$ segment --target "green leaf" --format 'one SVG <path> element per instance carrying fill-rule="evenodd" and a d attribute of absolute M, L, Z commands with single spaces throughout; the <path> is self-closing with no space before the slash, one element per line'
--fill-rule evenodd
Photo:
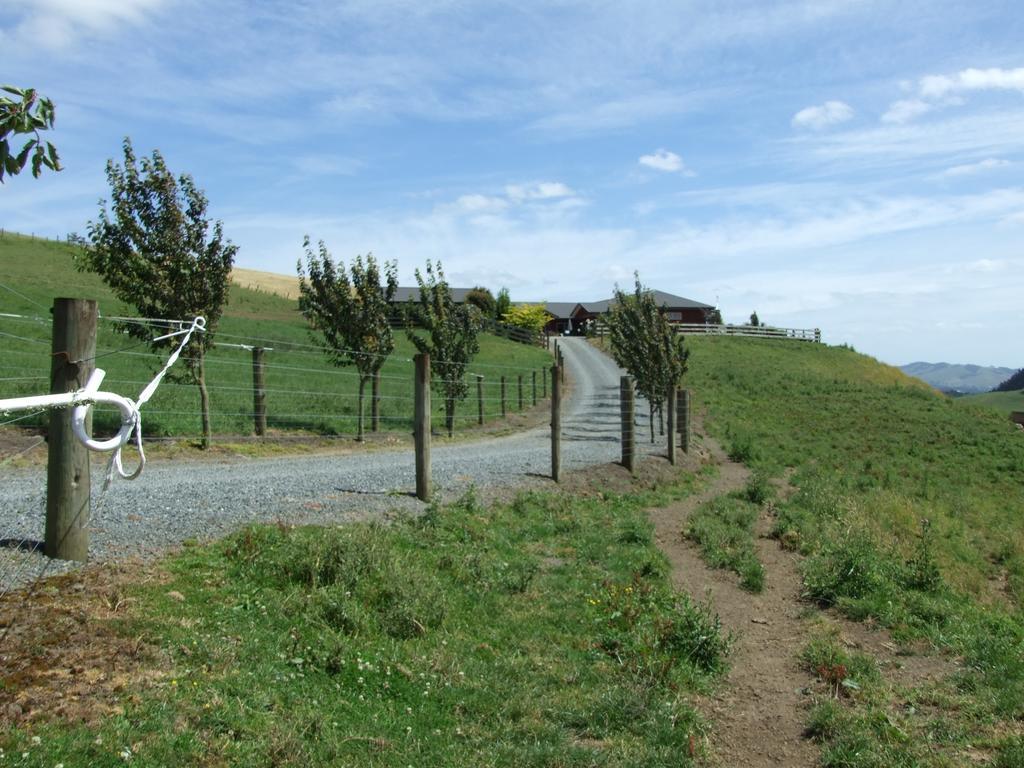
<path fill-rule="evenodd" d="M 21 172 L 19 171 L 25 167 L 29 154 L 33 146 L 37 143 L 37 139 L 33 139 L 28 141 L 16 158 L 17 165 L 17 169 L 14 173 Z"/>
<path fill-rule="evenodd" d="M 26 96 L 26 91 L 17 87 L 9 85 L 0 86 L 0 90 L 22 97 Z"/>

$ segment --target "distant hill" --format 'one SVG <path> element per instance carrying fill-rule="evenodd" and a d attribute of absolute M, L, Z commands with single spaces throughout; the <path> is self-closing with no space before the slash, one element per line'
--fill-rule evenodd
<path fill-rule="evenodd" d="M 964 364 L 915 362 L 899 367 L 903 372 L 920 379 L 942 391 L 951 393 L 972 394 L 991 391 L 1015 373 L 1013 368 Z"/>

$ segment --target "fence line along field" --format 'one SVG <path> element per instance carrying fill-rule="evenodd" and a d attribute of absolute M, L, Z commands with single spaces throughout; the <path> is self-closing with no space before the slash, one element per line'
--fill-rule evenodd
<path fill-rule="evenodd" d="M 214 436 L 235 438 L 254 434 L 252 346 L 263 347 L 267 421 L 270 436 L 355 434 L 358 403 L 358 377 L 355 369 L 333 366 L 310 335 L 295 302 L 266 291 L 245 288 L 236 284 L 216 335 L 217 346 L 208 354 L 206 365 Z M 96 275 L 74 271 L 72 245 L 6 234 L 0 240 L 0 262 L 3 266 L 0 294 L 0 398 L 47 392 L 50 362 L 50 309 L 54 296 L 75 296 L 98 299 L 102 317 L 97 340 L 97 364 L 107 371 L 106 387 L 133 396 L 150 378 L 164 357 L 124 333 L 113 318 L 131 316 L 132 310 L 117 302 Z M 550 364 L 550 355 L 542 349 L 482 333 L 479 353 L 470 367 L 470 396 L 457 407 L 457 428 L 477 424 L 476 375 L 483 375 L 484 420 L 492 421 L 502 416 L 500 377 L 506 377 L 506 413 L 518 411 L 516 388 L 519 375 L 527 382 Z M 199 396 L 196 386 L 167 380 L 144 410 L 143 427 L 146 438 L 187 438 L 199 436 Z M 412 425 L 413 346 L 398 329 L 395 350 L 381 369 L 380 430 L 408 432 Z M 116 426 L 116 413 L 97 409 L 95 420 L 100 431 Z M 19 420 L 18 426 L 38 427 L 44 415 Z M 443 399 L 433 398 L 434 419 L 443 416 Z M 166 331 L 167 324 L 153 322 L 154 337 Z M 366 414 L 369 419 L 370 399 L 367 387 Z"/>

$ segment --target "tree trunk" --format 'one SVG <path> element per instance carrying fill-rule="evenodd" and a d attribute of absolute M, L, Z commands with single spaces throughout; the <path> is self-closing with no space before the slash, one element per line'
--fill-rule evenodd
<path fill-rule="evenodd" d="M 654 419 L 654 406 L 652 401 L 649 401 L 649 419 L 650 437 L 650 441 L 652 444 L 655 442 Z"/>
<path fill-rule="evenodd" d="M 359 376 L 357 426 L 357 435 L 356 440 L 360 442 L 364 441 L 364 396 L 365 386 L 368 377 L 362 374 Z"/>
<path fill-rule="evenodd" d="M 199 349 L 197 381 L 200 394 L 201 404 L 201 416 L 202 428 L 201 447 L 204 451 L 209 448 L 211 435 L 210 408 L 209 397 L 205 379 L 205 350 Z"/>
<path fill-rule="evenodd" d="M 665 434 L 664 402 L 664 399 L 658 403 L 659 432 L 659 436 L 664 436 Z"/>
<path fill-rule="evenodd" d="M 446 425 L 447 433 L 449 438 L 453 437 L 455 406 L 455 400 L 449 397 L 446 401 Z"/>

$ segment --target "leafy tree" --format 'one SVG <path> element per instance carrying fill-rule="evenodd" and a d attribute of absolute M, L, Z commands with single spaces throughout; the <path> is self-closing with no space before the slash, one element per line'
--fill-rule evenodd
<path fill-rule="evenodd" d="M 1024 369 L 1020 369 L 992 390 L 995 391 L 1002 391 L 1007 392 L 1020 390 L 1024 392 Z"/>
<path fill-rule="evenodd" d="M 477 307 L 480 311 L 482 316 L 488 318 L 494 318 L 496 309 L 496 299 L 488 288 L 480 286 L 476 286 L 466 293 L 466 302 Z"/>
<path fill-rule="evenodd" d="M 415 275 L 419 288 L 418 300 L 410 300 L 406 315 L 406 330 L 408 337 L 420 352 L 431 355 L 432 385 L 443 395 L 445 402 L 445 422 L 449 438 L 453 434 L 456 403 L 464 398 L 468 392 L 466 369 L 479 349 L 477 336 L 479 325 L 476 307 L 458 304 L 453 300 L 440 263 L 434 264 L 428 259 L 425 277 L 417 268 Z M 418 326 L 423 331 L 417 331 L 413 326 Z"/>
<path fill-rule="evenodd" d="M 761 324 L 758 315 L 755 310 L 750 316 L 749 325 L 755 327 L 759 327 Z"/>
<path fill-rule="evenodd" d="M 24 89 L 4 84 L 0 90 L 17 97 L 0 96 L 0 184 L 6 174 L 12 176 L 19 174 L 27 164 L 31 154 L 31 169 L 33 177 L 38 178 L 44 166 L 54 171 L 62 171 L 56 149 L 50 141 L 43 142 L 40 132 L 54 128 L 55 110 L 53 103 L 47 98 L 38 96 L 34 89 Z M 10 146 L 8 136 L 26 135 L 31 136 L 16 154 Z"/>
<path fill-rule="evenodd" d="M 495 320 L 501 320 L 511 307 L 510 295 L 508 289 L 504 287 L 500 289 L 496 298 L 496 302 L 493 316 Z"/>
<path fill-rule="evenodd" d="M 354 365 L 359 374 L 357 440 L 364 440 L 364 387 L 377 373 L 395 347 L 389 320 L 390 304 L 397 288 L 397 267 L 392 261 L 383 264 L 383 283 L 381 270 L 372 254 L 368 254 L 365 261 L 358 255 L 351 265 L 351 279 L 343 263 L 334 264 L 323 241 L 319 241 L 319 253 L 313 253 L 308 235 L 304 240 L 306 268 L 300 258 L 297 265 L 300 293 L 298 306 L 312 329 L 320 332 L 328 348 L 325 354 L 338 366 Z"/>
<path fill-rule="evenodd" d="M 201 401 L 202 447 L 208 447 L 211 433 L 208 395 L 204 367 L 205 352 L 213 346 L 214 334 L 229 294 L 229 278 L 237 247 L 224 238 L 221 221 L 215 223 L 211 234 L 207 211 L 207 199 L 190 175 L 182 174 L 176 179 L 157 150 L 137 162 L 129 137 L 123 141 L 124 166 L 108 160 L 106 173 L 112 194 L 109 213 L 106 202 L 101 200 L 98 221 L 88 223 L 88 239 L 77 239 L 85 248 L 76 260 L 78 268 L 98 273 L 119 300 L 133 307 L 142 317 L 188 319 L 201 314 L 207 319 L 206 333 L 194 336 L 180 358 L 185 367 L 178 377 L 198 386 Z M 152 339 L 152 329 L 143 324 L 124 324 L 125 332 L 142 339 Z M 176 338 L 151 342 L 154 349 L 177 344 Z"/>
<path fill-rule="evenodd" d="M 723 319 L 720 310 L 716 307 L 706 311 L 706 323 L 716 325 L 723 325 Z"/>
<path fill-rule="evenodd" d="M 543 304 L 524 304 L 510 307 L 508 311 L 502 316 L 502 320 L 507 324 L 527 330 L 537 334 L 541 333 L 551 317 Z"/>
<path fill-rule="evenodd" d="M 665 399 L 673 395 L 686 370 L 688 354 L 683 337 L 676 332 L 662 310 L 655 302 L 653 292 L 644 288 L 636 274 L 634 293 L 626 294 L 616 286 L 613 305 L 608 317 L 609 334 L 612 356 L 635 380 L 637 391 L 651 403 L 650 422 L 651 440 L 654 440 L 653 414 L 655 409 L 662 413 Z"/>

